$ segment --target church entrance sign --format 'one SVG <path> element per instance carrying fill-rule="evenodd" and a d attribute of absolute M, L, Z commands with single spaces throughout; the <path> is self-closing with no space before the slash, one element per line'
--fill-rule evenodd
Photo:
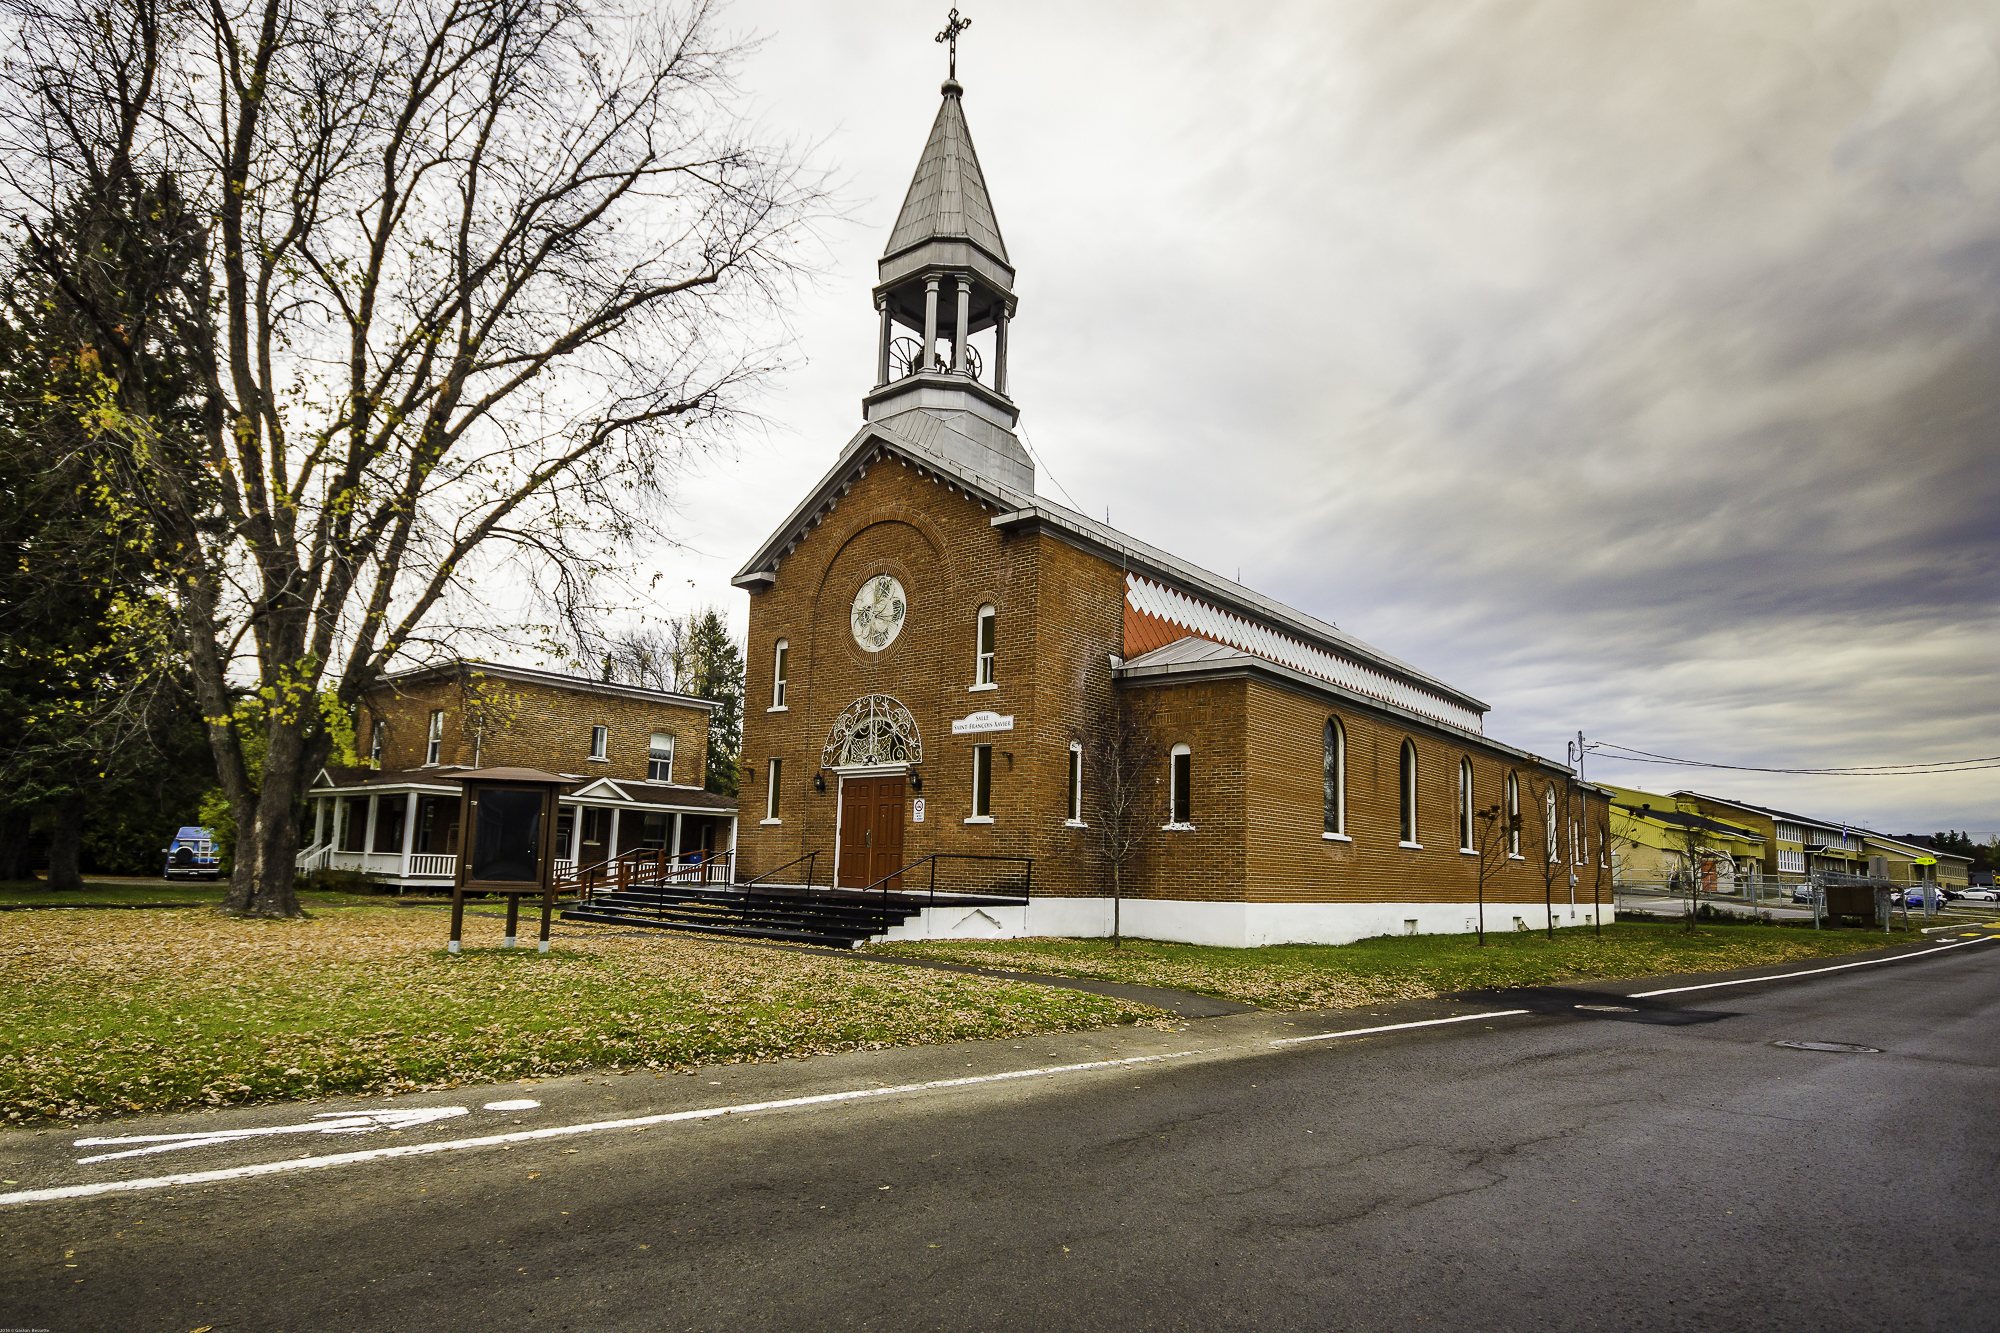
<path fill-rule="evenodd" d="M 952 733 L 956 735 L 977 734 L 1014 730 L 1014 715 L 1003 715 L 988 711 L 977 711 L 962 719 L 955 719 L 952 723 Z"/>
<path fill-rule="evenodd" d="M 903 866 L 904 809 L 909 785 L 906 775 L 845 776 L 841 781 L 836 886 L 846 888 L 865 888 L 893 874 Z M 882 887 L 893 890 L 901 886 L 893 880 Z"/>

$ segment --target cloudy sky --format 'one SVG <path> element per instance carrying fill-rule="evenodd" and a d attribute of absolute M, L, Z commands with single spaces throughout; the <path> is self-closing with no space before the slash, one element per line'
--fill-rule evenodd
<path fill-rule="evenodd" d="M 1048 494 L 1347 629 L 1490 702 L 1489 734 L 1558 757 L 1574 732 L 1657 753 L 1768 767 L 1895 764 L 2000 753 L 2000 3 L 1675 3 L 1641 0 L 1048 3 L 971 1 L 960 64 L 967 114 L 1020 281 L 1010 382 Z M 679 549 L 655 556 L 672 604 L 746 605 L 726 580 L 851 437 L 873 369 L 873 269 L 936 109 L 944 5 L 737 0 L 729 21 L 766 37 L 743 82 L 771 131 L 808 140 L 845 185 L 848 219 L 827 225 L 828 273 L 792 311 L 790 367 L 760 404 L 767 425 L 687 479 Z M 1664 791 L 1685 785 L 1887 829 L 2000 829 L 2000 770 L 1896 779 L 1808 778 L 1660 769 L 1593 759 L 1589 775 Z"/>

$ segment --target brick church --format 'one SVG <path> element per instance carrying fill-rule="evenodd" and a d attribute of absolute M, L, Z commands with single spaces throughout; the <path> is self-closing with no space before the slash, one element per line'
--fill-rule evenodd
<path fill-rule="evenodd" d="M 1603 793 L 1574 785 L 1566 768 L 1484 737 L 1481 701 L 1339 630 L 1036 494 L 1035 466 L 1019 438 L 1008 363 L 1016 278 L 952 78 L 878 268 L 876 384 L 862 398 L 864 425 L 733 581 L 750 594 L 738 877 L 784 879 L 792 862 L 844 888 L 979 888 L 1032 858 L 1032 889 L 1024 906 L 932 910 L 910 934 L 1104 936 L 1112 931 L 1114 868 L 1121 931 L 1142 937 L 1236 946 L 1472 930 L 1483 870 L 1487 929 L 1542 928 L 1550 896 L 1557 926 L 1588 924 L 1594 886 L 1609 900 Z"/>

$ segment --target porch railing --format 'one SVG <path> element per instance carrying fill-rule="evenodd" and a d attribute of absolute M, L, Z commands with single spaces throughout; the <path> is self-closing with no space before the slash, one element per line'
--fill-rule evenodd
<path fill-rule="evenodd" d="M 457 865 L 457 856 L 452 854 L 419 853 L 410 855 L 408 874 L 415 876 L 455 878 Z"/>
<path fill-rule="evenodd" d="M 696 850 L 675 854 L 663 850 L 639 849 L 605 861 L 582 867 L 558 865 L 557 892 L 574 892 L 586 899 L 599 892 L 624 892 L 667 885 L 729 885 L 734 881 L 735 852 L 707 852 Z"/>
<path fill-rule="evenodd" d="M 329 843 L 299 851 L 295 860 L 296 869 L 300 873 L 309 874 L 326 868 L 334 849 L 333 844 Z"/>

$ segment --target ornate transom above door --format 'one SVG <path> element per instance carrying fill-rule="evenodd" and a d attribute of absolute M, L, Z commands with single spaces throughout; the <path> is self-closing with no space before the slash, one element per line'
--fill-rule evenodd
<path fill-rule="evenodd" d="M 902 583 L 892 575 L 879 573 L 864 581 L 853 600 L 851 611 L 851 630 L 856 643 L 868 652 L 880 652 L 889 646 L 899 634 L 907 618 L 907 599 Z"/>
<path fill-rule="evenodd" d="M 834 724 L 824 748 L 822 766 L 828 768 L 922 763 L 920 734 L 911 713 L 890 695 L 870 694 L 853 701 Z"/>

